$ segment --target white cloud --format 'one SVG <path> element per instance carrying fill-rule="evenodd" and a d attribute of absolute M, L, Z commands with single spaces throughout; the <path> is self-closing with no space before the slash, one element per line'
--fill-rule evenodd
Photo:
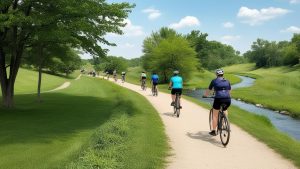
<path fill-rule="evenodd" d="M 130 43 L 126 43 L 120 46 L 123 48 L 134 48 L 135 46 L 135 45 Z"/>
<path fill-rule="evenodd" d="M 183 18 L 177 23 L 173 23 L 169 25 L 171 26 L 168 27 L 175 29 L 179 29 L 185 27 L 199 26 L 200 25 L 200 21 L 198 20 L 199 19 L 193 16 L 187 16 Z"/>
<path fill-rule="evenodd" d="M 292 4 L 296 4 L 300 3 L 300 0 L 290 0 L 289 3 Z"/>
<path fill-rule="evenodd" d="M 238 35 L 226 35 L 221 37 L 221 41 L 226 44 L 231 44 L 233 42 L 239 41 L 238 40 L 242 37 Z"/>
<path fill-rule="evenodd" d="M 281 32 L 285 32 L 296 33 L 300 33 L 300 27 L 292 26 L 289 27 L 283 30 L 281 30 Z"/>
<path fill-rule="evenodd" d="M 223 22 L 223 27 L 226 28 L 233 28 L 234 26 L 234 24 L 230 22 L 225 22 L 224 24 Z"/>
<path fill-rule="evenodd" d="M 252 9 L 245 7 L 241 7 L 238 12 L 237 17 L 241 19 L 243 23 L 246 23 L 252 26 L 256 25 L 261 24 L 267 21 L 284 15 L 290 12 L 289 10 L 281 8 L 277 8 L 271 7 L 267 8 L 263 8 L 259 10 L 257 9 Z"/>
<path fill-rule="evenodd" d="M 146 33 L 143 32 L 143 27 L 138 25 L 133 25 L 131 21 L 129 19 L 125 19 L 124 22 L 125 24 L 126 22 L 126 26 L 122 28 L 122 30 L 125 36 L 130 37 L 138 36 L 142 36 Z M 123 36 L 121 35 L 115 34 L 113 33 L 109 33 L 108 36 L 116 37 Z"/>
<path fill-rule="evenodd" d="M 157 18 L 161 16 L 161 12 L 159 10 L 152 8 L 149 8 L 145 9 L 141 12 L 146 13 L 148 14 L 148 18 L 151 20 L 157 19 Z"/>

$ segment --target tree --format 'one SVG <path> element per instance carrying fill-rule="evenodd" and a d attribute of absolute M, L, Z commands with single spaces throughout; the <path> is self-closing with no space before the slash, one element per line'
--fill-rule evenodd
<path fill-rule="evenodd" d="M 153 48 L 152 52 L 147 54 L 148 56 L 148 60 L 144 60 L 150 65 L 148 71 L 157 72 L 162 78 L 162 82 L 167 83 L 174 70 L 179 70 L 181 75 L 186 79 L 190 79 L 189 78 L 192 72 L 196 71 L 196 67 L 199 62 L 196 57 L 196 53 L 185 38 L 177 36 L 173 36 L 162 40 L 157 46 Z"/>
<path fill-rule="evenodd" d="M 115 69 L 118 72 L 126 71 L 128 67 L 128 63 L 127 60 L 121 57 L 109 56 L 108 56 L 102 64 L 104 65 L 102 66 L 105 72 L 108 71 L 111 75 Z"/>
<path fill-rule="evenodd" d="M 50 28 L 61 28 L 65 33 L 59 38 L 68 37 L 73 37 L 67 41 L 73 46 L 81 49 L 95 56 L 102 56 L 106 51 L 99 44 L 103 43 L 109 45 L 115 45 L 107 41 L 104 37 L 105 34 L 109 32 L 121 34 L 122 32 L 120 27 L 126 26 L 123 21 L 134 6 L 127 3 L 116 3 L 110 4 L 102 0 L 58 0 L 54 1 L 44 0 L 1 0 L 0 5 L 0 78 L 3 103 L 7 107 L 13 107 L 14 85 L 15 81 L 21 62 L 25 48 L 32 46 L 36 40 L 39 40 L 41 36 L 37 36 L 38 32 L 42 32 L 42 30 Z M 41 49 L 44 43 L 41 43 Z"/>

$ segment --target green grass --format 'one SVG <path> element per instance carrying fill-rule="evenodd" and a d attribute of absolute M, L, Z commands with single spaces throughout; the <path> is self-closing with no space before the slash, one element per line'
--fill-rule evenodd
<path fill-rule="evenodd" d="M 15 86 L 15 92 L 16 94 L 33 93 L 37 92 L 38 76 L 38 72 L 31 70 L 20 68 L 16 79 Z M 41 91 L 45 91 L 53 89 L 58 87 L 68 80 L 68 79 L 61 77 L 56 76 L 43 73 L 42 76 L 42 84 Z"/>
<path fill-rule="evenodd" d="M 158 115 L 152 106 L 143 97 L 138 94 L 117 86 L 104 80 L 82 77 L 81 80 L 73 81 L 70 87 L 61 91 L 53 93 L 45 93 L 43 96 L 43 102 L 38 104 L 35 100 L 36 95 L 30 94 L 20 94 L 15 96 L 16 104 L 14 109 L 7 109 L 0 107 L 0 168 L 6 169 L 39 168 L 85 168 L 92 165 L 97 165 L 99 161 L 105 166 L 102 168 L 119 168 L 119 166 L 124 166 L 121 168 L 163 168 L 165 163 L 164 159 L 167 154 L 168 147 L 162 123 Z M 106 147 L 105 149 L 99 149 L 96 145 L 101 145 L 103 142 Z M 122 137 L 117 133 L 124 129 L 125 133 Z"/>
<path fill-rule="evenodd" d="M 253 103 L 259 103 L 269 108 L 277 110 L 286 110 L 292 113 L 292 116 L 300 117 L 300 107 L 298 103 L 298 99 L 300 98 L 300 78 L 299 74 L 300 72 L 300 68 L 298 67 L 293 68 L 289 67 L 263 68 L 254 70 L 250 67 L 250 63 L 245 65 L 240 65 L 232 66 L 226 69 L 228 72 L 245 75 L 256 78 L 255 84 L 251 87 L 238 89 L 233 91 L 232 94 L 235 98 L 240 98 L 246 101 Z"/>
<path fill-rule="evenodd" d="M 229 109 L 229 118 L 230 122 L 235 124 L 256 138 L 260 141 L 264 143 L 281 155 L 286 158 L 291 160 L 296 166 L 300 168 L 300 142 L 281 132 L 276 129 L 266 117 L 250 113 L 239 108 L 235 106 L 231 106 Z M 208 109 L 212 108 L 210 105 L 202 102 L 194 98 L 188 96 L 184 96 L 184 98 L 197 104 Z M 234 131 L 232 134 L 234 135 Z"/>

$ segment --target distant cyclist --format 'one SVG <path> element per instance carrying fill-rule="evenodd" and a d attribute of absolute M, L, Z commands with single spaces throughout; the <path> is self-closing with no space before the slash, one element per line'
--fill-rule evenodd
<path fill-rule="evenodd" d="M 115 69 L 113 72 L 113 77 L 116 82 L 117 80 L 117 71 Z"/>
<path fill-rule="evenodd" d="M 153 73 L 151 77 L 152 89 L 156 89 L 157 92 L 157 86 L 159 81 L 159 77 L 156 72 L 153 72 Z"/>
<path fill-rule="evenodd" d="M 122 78 L 122 82 L 124 83 L 125 82 L 125 78 L 126 72 L 123 71 L 121 74 Z"/>
<path fill-rule="evenodd" d="M 216 136 L 216 134 L 217 134 L 215 130 L 217 126 L 217 121 L 220 108 L 223 103 L 225 105 L 224 110 L 225 114 L 228 114 L 227 110 L 229 107 L 231 103 L 231 96 L 230 94 L 231 90 L 231 86 L 230 82 L 223 77 L 224 73 L 225 72 L 221 69 L 217 69 L 216 72 L 216 74 L 217 78 L 212 80 L 208 88 L 205 93 L 205 96 L 208 96 L 214 89 L 215 97 L 213 105 L 213 128 L 211 132 L 208 133 L 211 135 Z"/>
<path fill-rule="evenodd" d="M 178 93 L 180 97 L 181 96 L 183 87 L 183 81 L 182 77 L 179 76 L 179 71 L 175 70 L 173 73 L 173 75 L 170 80 L 169 87 L 170 89 L 171 87 L 171 93 L 172 101 L 171 106 L 174 106 L 175 103 L 176 93 Z"/>
<path fill-rule="evenodd" d="M 140 78 L 141 84 L 142 89 L 144 86 L 145 88 L 147 76 L 145 72 L 143 71 L 141 74 Z"/>

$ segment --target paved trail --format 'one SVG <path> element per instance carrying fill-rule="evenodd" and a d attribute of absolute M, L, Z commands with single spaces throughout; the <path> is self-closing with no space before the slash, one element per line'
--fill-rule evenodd
<path fill-rule="evenodd" d="M 285 159 L 247 133 L 231 123 L 231 136 L 229 144 L 225 149 L 220 142 L 219 136 L 213 137 L 208 134 L 208 110 L 205 109 L 189 101 L 182 99 L 182 104 L 183 108 L 179 118 L 173 116 L 172 108 L 170 105 L 170 95 L 162 93 L 159 93 L 158 97 L 151 96 L 151 89 L 148 88 L 147 91 L 142 91 L 140 86 L 127 83 L 121 83 L 119 79 L 117 84 L 137 92 L 145 97 L 157 110 L 165 126 L 166 133 L 169 138 L 169 140 L 172 150 L 172 156 L 168 157 L 169 162 L 167 166 L 168 169 L 215 169 L 219 168 L 224 169 L 292 169 L 296 168 L 291 162 Z"/>

